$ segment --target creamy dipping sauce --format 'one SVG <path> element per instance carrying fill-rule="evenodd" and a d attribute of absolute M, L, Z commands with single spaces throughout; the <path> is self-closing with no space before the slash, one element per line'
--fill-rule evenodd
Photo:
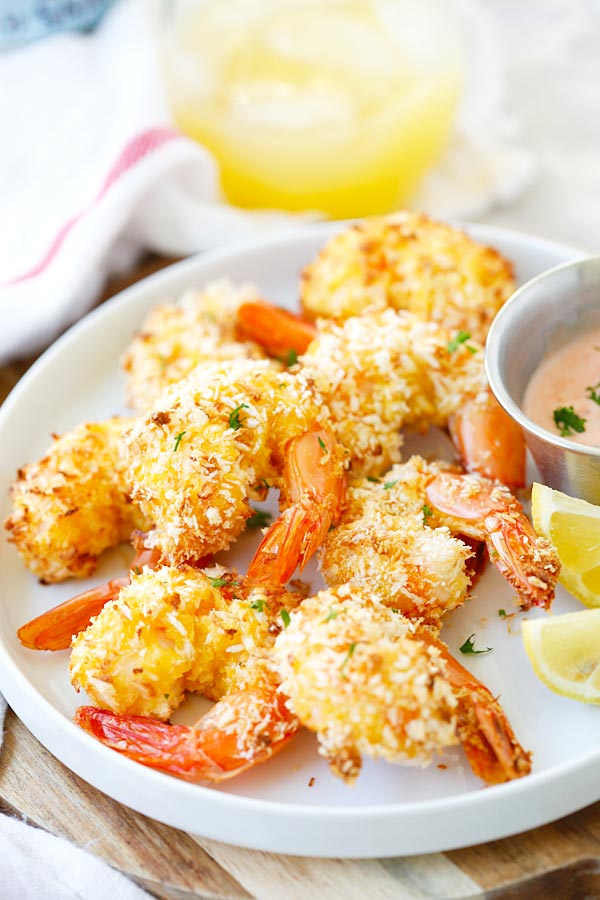
<path fill-rule="evenodd" d="M 579 335 L 543 359 L 530 380 L 525 392 L 522 409 L 531 420 L 556 436 L 562 436 L 582 444 L 600 447 L 600 327 L 596 326 Z"/>

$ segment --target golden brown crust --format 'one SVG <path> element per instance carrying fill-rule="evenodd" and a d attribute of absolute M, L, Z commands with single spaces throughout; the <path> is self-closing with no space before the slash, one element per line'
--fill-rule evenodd
<path fill-rule="evenodd" d="M 371 310 L 381 310 L 387 307 L 409 310 L 424 320 L 437 322 L 453 332 L 468 331 L 473 338 L 484 342 L 493 317 L 515 289 L 512 265 L 494 249 L 481 245 L 451 226 L 428 219 L 425 215 L 403 211 L 388 217 L 368 219 L 333 237 L 315 260 L 303 271 L 301 297 L 304 311 L 310 318 L 327 317 L 342 319 Z"/>
<path fill-rule="evenodd" d="M 149 409 L 168 386 L 184 378 L 200 363 L 236 359 L 265 359 L 266 355 L 262 348 L 250 340 L 241 339 L 237 329 L 236 314 L 241 303 L 261 299 L 257 291 L 252 285 L 234 286 L 227 278 L 210 283 L 199 291 L 191 289 L 185 292 L 177 303 L 160 305 L 151 310 L 121 360 L 124 369 L 128 375 L 127 394 L 130 405 L 141 414 Z"/>
<path fill-rule="evenodd" d="M 201 558 L 227 548 L 239 535 L 252 511 L 248 501 L 252 488 L 265 480 L 280 485 L 286 446 L 292 438 L 327 423 L 328 412 L 308 377 L 275 371 L 266 361 L 236 361 L 197 367 L 191 375 L 169 388 L 151 411 L 132 428 L 128 438 L 128 478 L 132 488 L 132 497 L 157 527 L 151 537 L 161 549 L 166 560 L 176 564 Z"/>
<path fill-rule="evenodd" d="M 99 555 L 107 548 L 128 539 L 133 529 L 146 527 L 147 522 L 130 498 L 124 474 L 124 435 L 134 421 L 130 419 L 114 418 L 104 422 L 83 424 L 63 436 L 56 438 L 47 453 L 40 461 L 23 467 L 11 489 L 13 512 L 6 520 L 5 527 L 28 568 L 46 582 L 56 582 L 71 577 L 87 577 L 94 571 Z"/>
<path fill-rule="evenodd" d="M 290 707 L 304 725 L 317 733 L 321 752 L 328 760 L 335 774 L 350 782 L 358 775 L 362 754 L 402 764 L 427 765 L 436 751 L 457 742 L 455 712 L 456 702 L 445 676 L 445 668 L 438 651 L 416 639 L 415 625 L 383 605 L 377 596 L 359 587 L 342 586 L 320 593 L 304 602 L 292 615 L 290 625 L 276 638 L 275 653 L 282 675 L 282 689 L 290 698 Z"/>

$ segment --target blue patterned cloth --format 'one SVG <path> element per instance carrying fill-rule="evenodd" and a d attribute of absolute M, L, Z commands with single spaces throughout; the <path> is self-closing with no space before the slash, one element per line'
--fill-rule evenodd
<path fill-rule="evenodd" d="M 92 30 L 115 0 L 0 0 L 0 51 L 6 51 L 54 33 L 69 30 Z"/>

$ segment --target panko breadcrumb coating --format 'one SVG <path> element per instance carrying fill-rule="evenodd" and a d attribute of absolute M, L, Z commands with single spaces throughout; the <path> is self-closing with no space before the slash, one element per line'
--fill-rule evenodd
<path fill-rule="evenodd" d="M 273 590 L 249 585 L 236 575 L 218 567 L 202 571 L 184 565 L 178 568 L 164 566 L 154 571 L 147 568 L 133 578 L 73 642 L 70 663 L 71 680 L 77 691 L 85 690 L 97 706 L 122 714 L 151 716 L 166 719 L 180 705 L 187 692 L 198 692 L 215 700 L 264 678 L 266 685 L 275 679 L 268 675 L 269 664 L 265 656 L 283 625 L 280 613 L 282 608 L 291 609 L 300 602 L 300 596 L 281 589 Z"/>
<path fill-rule="evenodd" d="M 359 480 L 349 487 L 345 509 L 337 527 L 328 534 L 320 550 L 320 567 L 327 585 L 333 586 L 350 582 L 378 592 L 387 604 L 411 618 L 422 618 L 434 625 L 447 612 L 464 602 L 470 583 L 467 561 L 472 555 L 472 549 L 456 537 L 444 526 L 433 527 L 433 511 L 426 506 L 426 485 L 435 474 L 447 467 L 437 463 L 429 464 L 419 456 L 414 456 L 405 463 L 396 465 L 379 481 Z"/>
<path fill-rule="evenodd" d="M 236 327 L 236 313 L 241 303 L 260 299 L 257 290 L 251 285 L 236 286 L 225 278 L 210 283 L 201 290 L 187 290 L 177 303 L 159 305 L 151 311 L 121 360 L 123 368 L 128 373 L 127 392 L 129 404 L 140 413 L 146 413 L 167 386 L 186 377 L 199 363 L 239 359 L 264 359 L 266 355 L 260 346 L 249 340 L 241 339 Z"/>
<path fill-rule="evenodd" d="M 331 411 L 335 436 L 351 453 L 352 475 L 379 475 L 400 459 L 401 436 L 400 429 L 425 430 L 431 425 L 444 426 L 450 416 L 467 400 L 478 395 L 487 385 L 484 368 L 484 355 L 480 346 L 473 342 L 453 342 L 450 332 L 435 324 L 424 322 L 413 314 L 386 309 L 372 314 L 352 317 L 341 323 L 320 321 L 318 334 L 299 361 L 302 373 L 313 380 Z"/>
<path fill-rule="evenodd" d="M 359 775 L 362 754 L 396 763 L 426 766 L 438 750 L 457 743 L 455 710 L 456 700 L 445 676 L 445 667 L 438 650 L 415 639 L 416 627 L 408 620 L 383 605 L 377 597 L 358 587 L 341 586 L 304 601 L 291 616 L 291 623 L 276 639 L 275 653 L 282 675 L 282 689 L 290 698 L 290 707 L 304 725 L 318 734 L 321 753 L 329 762 L 333 772 L 350 783 Z"/>
<path fill-rule="evenodd" d="M 114 418 L 103 422 L 82 424 L 70 432 L 56 438 L 45 456 L 37 462 L 23 467 L 11 489 L 13 512 L 5 522 L 5 527 L 28 568 L 44 582 L 56 582 L 72 577 L 85 578 L 93 573 L 99 556 L 105 549 L 129 538 L 134 529 L 147 527 L 146 519 L 131 500 L 125 478 L 125 434 L 134 421 L 127 418 Z"/>
<path fill-rule="evenodd" d="M 483 344 L 493 317 L 515 289 L 512 264 L 495 250 L 477 243 L 462 232 L 445 224 L 433 221 L 421 214 L 402 211 L 388 217 L 368 219 L 352 226 L 331 239 L 317 257 L 302 273 L 301 299 L 304 312 L 311 318 L 322 317 L 344 319 L 371 310 L 379 310 L 389 307 L 409 310 L 423 320 L 437 322 L 453 332 L 465 331 Z"/>
<path fill-rule="evenodd" d="M 197 367 L 191 375 L 169 388 L 151 412 L 134 426 L 128 436 L 128 476 L 134 499 L 156 526 L 149 539 L 162 550 L 164 560 L 175 564 L 198 559 L 227 548 L 243 530 L 247 518 L 254 513 L 247 501 L 253 490 L 261 490 L 264 483 L 284 487 L 281 479 L 288 442 L 293 438 L 327 425 L 328 410 L 308 377 L 275 371 L 267 361 L 234 361 L 218 365 Z"/>

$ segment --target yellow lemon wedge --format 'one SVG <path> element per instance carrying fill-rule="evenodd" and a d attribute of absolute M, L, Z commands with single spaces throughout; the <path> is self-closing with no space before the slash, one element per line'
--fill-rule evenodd
<path fill-rule="evenodd" d="M 553 544 L 561 562 L 560 583 L 587 607 L 600 607 L 600 507 L 572 497 L 535 482 L 532 491 L 532 517 L 535 530 Z"/>
<path fill-rule="evenodd" d="M 525 650 L 535 672 L 542 682 L 554 692 L 585 703 L 600 704 L 600 609 L 590 611 L 586 610 L 542 619 L 525 620 L 522 624 L 522 633 Z"/>

